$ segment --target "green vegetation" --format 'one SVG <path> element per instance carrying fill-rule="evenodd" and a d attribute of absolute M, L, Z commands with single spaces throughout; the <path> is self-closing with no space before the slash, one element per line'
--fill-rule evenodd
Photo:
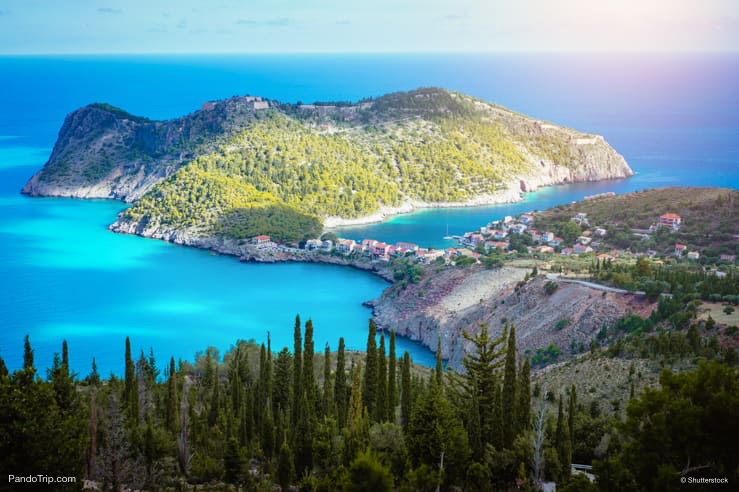
<path fill-rule="evenodd" d="M 343 115 L 349 106 L 339 105 L 321 113 L 283 104 L 271 109 L 259 111 L 231 133 L 217 140 L 210 150 L 192 159 L 167 180 L 159 184 L 127 212 L 125 219 L 167 226 L 196 228 L 203 234 L 222 234 L 234 238 L 243 238 L 254 232 L 265 233 L 254 219 L 246 226 L 230 226 L 228 217 L 238 207 L 240 224 L 268 202 L 319 220 L 331 215 L 351 218 L 369 215 L 383 206 L 396 206 L 408 199 L 432 202 L 464 201 L 480 195 L 496 193 L 518 175 L 535 171 L 530 155 L 551 154 L 551 148 L 566 145 L 563 134 L 549 135 L 544 145 L 519 127 L 533 123 L 516 114 L 458 94 L 439 89 L 421 89 L 413 92 L 391 94 L 374 100 L 369 108 L 351 107 L 353 116 L 347 120 Z M 295 221 L 287 220 L 273 235 L 283 237 L 293 234 L 285 229 Z M 578 165 L 571 159 L 561 160 L 557 163 L 567 166 Z"/>
<path fill-rule="evenodd" d="M 134 115 L 122 109 L 112 105 L 108 103 L 101 103 L 97 102 L 89 105 L 90 107 L 102 110 L 112 114 L 118 118 L 131 120 L 140 123 L 148 123 L 154 121 L 148 118 Z"/>
<path fill-rule="evenodd" d="M 610 247 L 638 252 L 644 252 L 650 249 L 666 255 L 672 255 L 676 243 L 686 244 L 689 251 L 699 251 L 701 256 L 698 263 L 723 263 L 718 257 L 722 254 L 737 254 L 737 249 L 734 235 L 739 228 L 739 201 L 736 190 L 720 188 L 672 187 L 647 190 L 609 197 L 604 197 L 556 207 L 536 215 L 536 229 L 557 231 L 569 243 L 576 232 L 570 219 L 578 213 L 586 213 L 591 228 L 601 227 L 607 230 L 600 249 L 605 250 Z M 634 232 L 645 233 L 651 225 L 655 224 L 659 216 L 666 213 L 676 213 L 683 219 L 679 231 L 673 231 L 668 227 L 660 228 L 646 238 L 634 234 Z"/>

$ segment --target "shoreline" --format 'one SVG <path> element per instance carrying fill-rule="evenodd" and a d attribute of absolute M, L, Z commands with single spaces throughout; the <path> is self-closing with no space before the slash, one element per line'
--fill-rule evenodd
<path fill-rule="evenodd" d="M 466 201 L 450 202 L 429 202 L 414 200 L 407 201 L 398 206 L 383 206 L 376 212 L 366 216 L 355 218 L 344 218 L 336 216 L 329 216 L 324 219 L 324 229 L 329 230 L 380 223 L 395 216 L 412 213 L 425 209 L 448 208 L 463 208 L 519 202 L 523 200 L 522 192 L 511 187 L 496 194 L 487 194 L 479 195 Z"/>

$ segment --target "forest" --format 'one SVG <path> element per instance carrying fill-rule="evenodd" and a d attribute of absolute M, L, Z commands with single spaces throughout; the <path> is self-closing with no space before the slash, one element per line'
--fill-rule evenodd
<path fill-rule="evenodd" d="M 214 347 L 198 354 L 194 362 L 169 360 L 161 371 L 153 353 L 134 355 L 128 337 L 122 351 L 123 377 L 102 378 L 94 367 L 83 379 L 69 370 L 69 349 L 65 341 L 44 379 L 36 371 L 31 341 L 25 337 L 23 367 L 11 373 L 0 358 L 0 469 L 18 476 L 37 474 L 80 477 L 76 484 L 54 485 L 57 489 L 80 490 L 83 477 L 108 491 L 129 488 L 152 490 L 320 490 L 330 491 L 537 490 L 543 481 L 555 480 L 561 490 L 677 490 L 683 477 L 726 477 L 736 484 L 739 392 L 735 362 L 703 361 L 695 371 L 677 374 L 664 370 L 660 386 L 632 396 L 624 419 L 604 416 L 579 402 L 575 385 L 558 395 L 530 385 L 530 359 L 517 357 L 515 326 L 507 324 L 499 337 L 493 337 L 484 325 L 464 336 L 475 348 L 464 358 L 464 372 L 445 370 L 438 343 L 436 366 L 430 370 L 413 364 L 408 353 L 396 354 L 394 332 L 377 333 L 373 320 L 369 322 L 366 352 L 348 352 L 341 337 L 334 353 L 328 345 L 316 353 L 311 319 L 302 324 L 299 315 L 294 322 L 294 347 L 273 352 L 271 345 L 239 341 L 221 357 Z M 570 463 L 592 464 L 596 482 L 571 472 Z"/>

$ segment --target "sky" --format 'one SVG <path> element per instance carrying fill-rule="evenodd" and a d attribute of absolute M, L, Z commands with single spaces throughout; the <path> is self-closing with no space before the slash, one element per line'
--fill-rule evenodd
<path fill-rule="evenodd" d="M 739 51 L 739 9 L 735 0 L 301 0 L 0 0 L 0 54 L 103 53 L 263 53 L 342 52 L 643 52 Z"/>

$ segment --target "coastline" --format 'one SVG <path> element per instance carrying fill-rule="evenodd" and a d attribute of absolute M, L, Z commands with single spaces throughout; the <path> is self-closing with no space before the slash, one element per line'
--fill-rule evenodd
<path fill-rule="evenodd" d="M 346 227 L 359 226 L 382 222 L 394 216 L 408 213 L 412 213 L 421 209 L 446 208 L 460 208 L 519 202 L 523 200 L 522 192 L 511 187 L 496 194 L 483 194 L 466 201 L 452 202 L 428 202 L 416 200 L 409 200 L 396 207 L 382 206 L 377 212 L 363 217 L 353 218 L 345 218 L 334 216 L 324 218 L 324 229 L 336 229 Z"/>

